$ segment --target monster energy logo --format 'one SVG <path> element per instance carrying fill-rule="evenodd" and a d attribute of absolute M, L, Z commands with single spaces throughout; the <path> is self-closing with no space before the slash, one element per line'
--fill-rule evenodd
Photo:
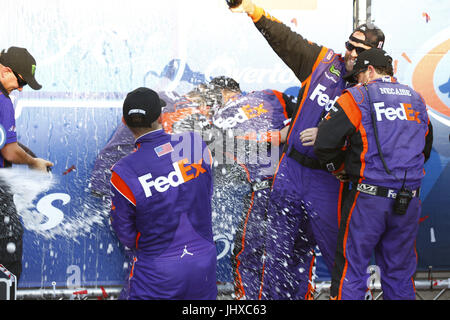
<path fill-rule="evenodd" d="M 330 72 L 338 77 L 342 76 L 341 75 L 341 74 L 340 70 L 336 69 L 334 65 L 332 65 L 329 70 Z"/>
<path fill-rule="evenodd" d="M 36 65 L 32 65 L 32 69 L 31 72 L 33 76 L 35 75 Z"/>

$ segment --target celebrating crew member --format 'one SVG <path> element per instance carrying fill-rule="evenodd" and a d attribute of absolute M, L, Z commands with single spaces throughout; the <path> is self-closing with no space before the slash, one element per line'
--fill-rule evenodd
<path fill-rule="evenodd" d="M 209 97 L 214 95 L 204 91 L 205 84 L 200 84 L 190 92 L 184 95 L 179 95 L 175 92 L 159 92 L 158 94 L 166 104 L 161 113 L 161 125 L 165 132 L 170 133 L 179 133 L 194 130 L 201 120 L 206 121 L 211 106 L 213 105 Z M 96 196 L 101 197 L 110 198 L 110 186 L 109 182 L 111 174 L 110 169 L 112 165 L 125 156 L 131 153 L 134 149 L 134 144 L 135 140 L 131 130 L 121 121 L 108 142 L 102 149 L 97 156 L 90 179 L 91 193 Z M 192 118 L 196 120 L 194 124 L 192 120 Z"/>
<path fill-rule="evenodd" d="M 366 286 L 365 274 L 374 250 L 377 264 L 380 268 L 381 282 L 384 299 L 415 299 L 414 275 L 416 270 L 417 260 L 415 249 L 415 242 L 418 230 L 421 205 L 419 197 L 421 181 L 424 175 L 424 163 L 430 155 L 432 143 L 432 129 L 423 98 L 411 88 L 397 82 L 393 75 L 392 58 L 382 49 L 371 49 L 360 54 L 352 71 L 346 77 L 356 77 L 359 84 L 345 91 L 325 119 L 320 125 L 314 149 L 321 163 L 339 179 L 350 179 L 352 187 L 348 195 L 342 199 L 343 205 L 335 263 L 332 275 L 331 299 L 363 299 Z M 347 151 L 342 151 L 348 140 Z"/>
<path fill-rule="evenodd" d="M 267 256 L 264 279 L 264 296 L 269 299 L 311 299 L 310 279 L 313 266 L 313 249 L 317 243 L 329 270 L 332 270 L 337 239 L 339 215 L 339 194 L 344 191 L 344 186 L 322 167 L 314 154 L 313 148 L 318 123 L 331 107 L 343 90 L 350 85 L 342 77 L 346 71 L 351 71 L 356 57 L 362 52 L 373 47 L 382 47 L 384 43 L 384 35 L 381 30 L 371 25 L 363 25 L 354 30 L 346 44 L 347 51 L 343 57 L 332 50 L 308 41 L 249 0 L 243 0 L 241 5 L 230 10 L 237 12 L 246 12 L 252 19 L 255 25 L 278 55 L 292 70 L 302 84 L 298 99 L 299 105 L 296 113 L 293 117 L 282 157 L 274 179 L 268 216 L 269 226 L 268 233 L 277 236 L 267 238 Z"/>
<path fill-rule="evenodd" d="M 197 133 L 184 133 L 176 135 L 169 135 L 163 131 L 160 122 L 161 108 L 165 104 L 153 90 L 146 88 L 138 88 L 127 95 L 123 107 L 123 117 L 126 124 L 136 139 L 136 151 L 118 161 L 112 168 L 111 189 L 113 193 L 111 213 L 112 226 L 122 244 L 134 252 L 133 263 L 123 298 L 132 300 L 153 299 L 170 299 L 215 300 L 217 295 L 216 274 L 216 248 L 213 241 L 211 215 L 212 180 L 211 169 L 212 158 L 206 145 Z"/>
<path fill-rule="evenodd" d="M 28 85 L 35 90 L 39 90 L 43 87 L 35 80 L 36 62 L 32 55 L 25 48 L 11 47 L 7 50 L 3 50 L 0 55 L 0 146 L 1 150 L 0 157 L 0 168 L 10 167 L 13 164 L 26 164 L 29 168 L 45 172 L 47 172 L 47 168 L 53 166 L 51 162 L 33 156 L 29 149 L 24 150 L 17 141 L 16 126 L 13 105 L 9 96 L 11 92 L 15 90 L 22 91 L 24 86 Z M 22 271 L 22 245 L 23 227 L 16 210 L 11 192 L 5 181 L 0 181 L 0 264 L 2 264 L 19 279 Z"/>
<path fill-rule="evenodd" d="M 221 76 L 213 79 L 209 85 L 220 89 L 223 99 L 223 106 L 214 113 L 212 120 L 214 129 L 233 144 L 232 148 L 225 146 L 223 155 L 219 155 L 216 148 L 215 159 L 222 157 L 225 162 L 241 166 L 244 178 L 249 187 L 249 192 L 243 196 L 245 205 L 234 238 L 234 248 L 232 256 L 232 262 L 235 292 L 236 299 L 256 300 L 262 298 L 262 278 L 264 266 L 264 251 L 265 247 L 267 211 L 269 196 L 274 172 L 279 160 L 289 120 L 291 116 L 295 105 L 290 97 L 280 92 L 270 89 L 243 94 L 238 83 L 232 78 Z"/>

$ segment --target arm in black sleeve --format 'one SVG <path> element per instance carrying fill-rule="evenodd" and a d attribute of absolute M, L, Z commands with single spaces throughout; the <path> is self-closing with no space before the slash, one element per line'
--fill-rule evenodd
<path fill-rule="evenodd" d="M 262 34 L 276 53 L 294 73 L 301 82 L 305 81 L 312 72 L 313 67 L 323 47 L 309 41 L 293 31 L 287 26 L 280 22 L 263 15 L 255 24 L 257 28 Z"/>
<path fill-rule="evenodd" d="M 427 162 L 430 157 L 432 148 L 433 140 L 433 127 L 431 123 L 431 121 L 429 121 L 428 126 L 428 132 L 425 139 L 425 146 L 423 152 L 423 153 L 425 157 L 425 162 Z"/>
<path fill-rule="evenodd" d="M 336 102 L 333 108 L 323 121 L 319 124 L 317 136 L 314 146 L 314 151 L 322 166 L 327 168 L 331 172 L 341 170 L 343 169 L 345 158 L 345 153 L 344 148 L 347 137 L 351 136 L 357 129 L 339 104 Z"/>

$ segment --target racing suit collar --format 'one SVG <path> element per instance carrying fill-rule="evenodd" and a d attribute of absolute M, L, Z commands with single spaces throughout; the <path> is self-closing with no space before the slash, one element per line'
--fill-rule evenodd
<path fill-rule="evenodd" d="M 160 129 L 154 130 L 143 135 L 139 137 L 135 140 L 135 145 L 139 144 L 143 142 L 153 141 L 166 134 L 162 128 Z"/>

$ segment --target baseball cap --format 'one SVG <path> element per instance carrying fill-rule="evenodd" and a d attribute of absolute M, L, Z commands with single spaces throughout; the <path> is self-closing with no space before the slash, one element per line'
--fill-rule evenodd
<path fill-rule="evenodd" d="M 162 107 L 166 106 L 166 102 L 160 98 L 156 92 L 148 88 L 140 87 L 128 93 L 123 104 L 123 116 L 126 124 L 130 127 L 151 127 L 152 123 L 157 120 L 161 113 Z"/>
<path fill-rule="evenodd" d="M 215 88 L 224 89 L 228 89 L 232 91 L 240 91 L 240 86 L 237 81 L 236 81 L 232 78 L 224 76 L 219 76 L 214 78 L 210 81 L 209 85 L 214 87 Z"/>
<path fill-rule="evenodd" d="M 382 49 L 374 48 L 368 50 L 367 50 L 358 55 L 356 59 L 355 64 L 352 71 L 348 72 L 343 78 L 343 80 L 356 82 L 355 79 L 358 74 L 366 70 L 370 64 L 374 67 L 385 67 L 387 68 L 392 67 L 392 63 L 393 59 Z"/>
<path fill-rule="evenodd" d="M 377 48 L 381 49 L 384 47 L 385 37 L 384 32 L 372 23 L 366 23 L 357 27 L 353 32 L 349 39 L 355 42 L 363 44 L 369 46 L 373 48 Z M 365 35 L 365 40 L 360 40 L 352 36 L 357 30 Z"/>
<path fill-rule="evenodd" d="M 0 55 L 0 64 L 10 68 L 15 72 L 21 75 L 30 87 L 35 90 L 39 90 L 43 87 L 35 80 L 36 61 L 30 53 L 25 48 L 15 47 L 10 47 L 7 51 L 3 49 Z"/>

